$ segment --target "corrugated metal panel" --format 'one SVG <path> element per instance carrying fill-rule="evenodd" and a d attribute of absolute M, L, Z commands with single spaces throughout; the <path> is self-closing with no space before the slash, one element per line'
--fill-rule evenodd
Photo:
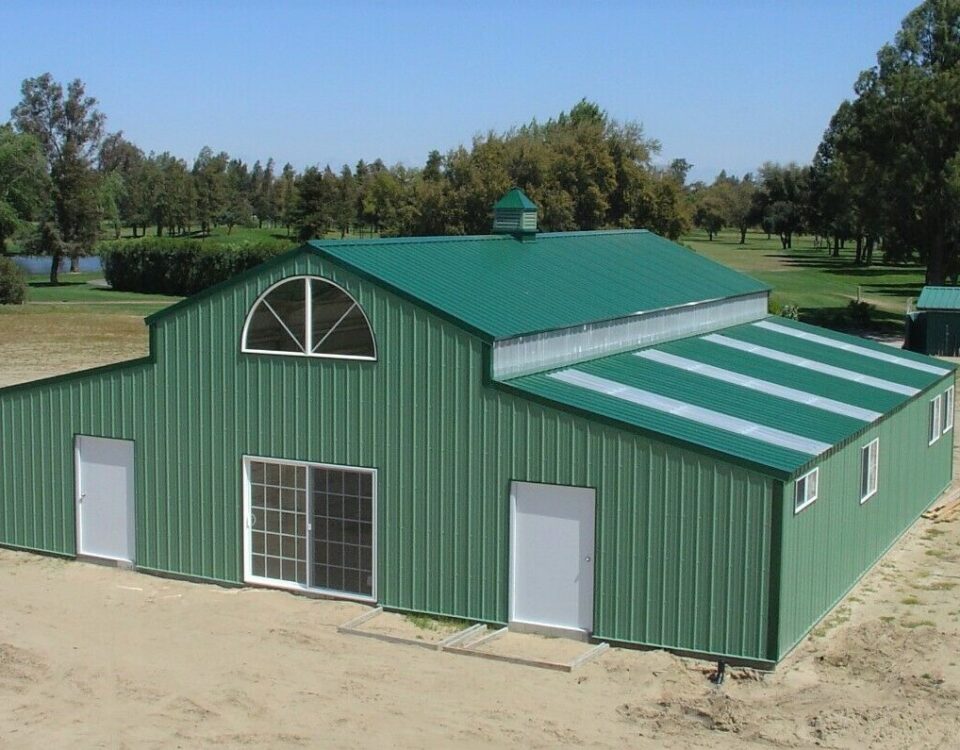
<path fill-rule="evenodd" d="M 768 319 L 753 323 L 757 327 L 780 333 L 863 356 L 897 366 L 941 376 L 948 374 L 951 370 L 939 364 L 918 361 L 914 358 L 902 357 L 895 353 L 890 346 L 884 351 L 877 347 L 867 347 L 858 342 L 842 341 L 832 336 L 826 336 L 811 330 L 799 330 L 795 327 L 782 325 Z"/>
<path fill-rule="evenodd" d="M 894 408 L 905 401 L 905 396 L 881 390 L 855 386 L 847 381 L 801 368 L 775 365 L 763 358 L 750 356 L 738 351 L 698 338 L 694 338 L 661 345 L 657 349 L 752 377 L 756 377 L 788 387 L 794 388 L 876 411 L 884 412 Z"/>
<path fill-rule="evenodd" d="M 647 349 L 636 353 L 635 355 L 687 371 L 696 373 L 712 379 L 735 384 L 750 390 L 780 397 L 794 402 L 811 406 L 829 412 L 851 417 L 866 422 L 871 422 L 881 417 L 882 413 L 865 409 L 804 391 L 787 387 L 765 380 L 740 374 L 732 371 L 654 349 Z"/>
<path fill-rule="evenodd" d="M 780 593 L 777 658 L 783 656 L 852 586 L 951 481 L 953 430 L 928 447 L 928 394 L 910 404 L 893 417 L 867 430 L 859 439 L 820 462 L 819 499 L 798 514 L 793 514 L 793 482 L 784 487 L 781 535 L 773 554 L 779 557 Z M 877 494 L 860 505 L 860 449 L 875 438 L 879 438 L 879 473 Z M 953 380 L 951 375 L 933 393 L 943 391 Z"/>
<path fill-rule="evenodd" d="M 745 436 L 760 442 L 781 447 L 815 456 L 829 449 L 832 445 L 724 413 L 625 384 L 619 381 L 597 376 L 575 369 L 566 369 L 550 373 L 547 377 L 650 409 L 676 416 L 702 426 L 712 427 L 726 432 Z"/>
<path fill-rule="evenodd" d="M 954 357 L 960 355 L 960 312 L 946 311 L 925 311 L 920 314 L 923 320 L 923 344 L 927 353 L 942 356 L 949 356 Z"/>
<path fill-rule="evenodd" d="M 46 552 L 73 555 L 76 551 L 75 524 L 75 490 L 74 439 L 78 434 L 129 439 L 142 430 L 144 413 L 139 410 L 141 394 L 150 388 L 152 373 L 149 364 L 135 363 L 130 365 L 103 368 L 93 373 L 50 379 L 28 387 L 16 386 L 0 390 L 0 543 Z M 137 462 L 143 462 L 142 446 L 138 446 Z"/>
<path fill-rule="evenodd" d="M 309 246 L 456 320 L 489 339 L 503 338 L 629 316 L 640 312 L 769 290 L 767 286 L 642 229 L 604 232 L 541 234 L 533 242 L 520 242 L 509 236 L 390 239 L 358 242 L 314 241 Z"/>
<path fill-rule="evenodd" d="M 787 327 L 800 331 L 811 333 L 820 337 L 833 339 L 839 342 L 855 344 L 859 348 L 868 348 L 880 353 L 893 354 L 898 358 L 907 359 L 919 363 L 948 369 L 956 367 L 950 363 L 934 359 L 928 356 L 910 351 L 896 348 L 873 340 L 807 324 L 797 321 L 785 318 L 771 316 L 768 320 L 780 327 Z"/>
<path fill-rule="evenodd" d="M 926 310 L 960 310 L 960 287 L 926 286 L 922 289 L 916 304 L 917 309 Z"/>
<path fill-rule="evenodd" d="M 723 335 L 728 337 L 784 352 L 830 366 L 851 370 L 860 374 L 920 390 L 937 381 L 940 376 L 894 366 L 849 352 L 844 351 L 788 336 L 747 324 L 722 331 Z M 924 358 L 932 364 L 940 364 L 949 369 L 952 365 L 928 358 Z M 862 386 L 851 384 L 849 388 L 854 389 Z"/>
<path fill-rule="evenodd" d="M 755 356 L 763 357 L 780 365 L 794 366 L 846 380 L 861 386 L 875 388 L 903 395 L 912 396 L 919 392 L 918 388 L 893 382 L 889 380 L 865 374 L 853 369 L 828 364 L 809 356 L 798 355 L 782 351 L 782 349 L 763 346 L 752 342 L 717 334 L 710 334 L 706 340 Z"/>
<path fill-rule="evenodd" d="M 703 449 L 715 455 L 748 467 L 786 477 L 796 468 L 810 462 L 810 454 L 776 446 L 637 405 L 626 401 L 557 381 L 546 374 L 534 374 L 507 382 L 521 392 L 594 418 L 636 428 L 640 434 L 657 439 L 667 439 Z"/>
<path fill-rule="evenodd" d="M 242 580 L 241 460 L 244 454 L 378 468 L 378 596 L 386 606 L 505 623 L 508 603 L 509 485 L 514 480 L 595 487 L 598 493 L 595 633 L 607 639 L 767 659 L 768 565 L 773 478 L 541 404 L 484 381 L 489 353 L 483 341 L 312 254 L 301 254 L 156 321 L 156 363 L 19 390 L 0 391 L 3 543 L 69 553 L 73 552 L 73 432 L 134 440 L 137 448 L 137 564 L 143 568 L 233 583 Z M 319 273 L 341 284 L 362 304 L 375 329 L 380 361 L 356 362 L 241 354 L 240 336 L 245 314 L 262 290 L 284 276 Z"/>
<path fill-rule="evenodd" d="M 626 318 L 542 333 L 499 340 L 493 343 L 492 360 L 493 378 L 502 379 L 553 368 L 686 336 L 702 333 L 763 318 L 767 315 L 768 293 L 764 292 L 721 300 L 714 300 L 640 314 Z"/>

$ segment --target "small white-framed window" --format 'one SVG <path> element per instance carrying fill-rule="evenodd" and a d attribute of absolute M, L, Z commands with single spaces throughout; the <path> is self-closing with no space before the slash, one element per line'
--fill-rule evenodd
<path fill-rule="evenodd" d="M 942 424 L 942 405 L 943 395 L 938 395 L 930 401 L 929 410 L 929 444 L 931 445 L 939 439 L 943 431 Z"/>
<path fill-rule="evenodd" d="M 954 425 L 954 410 L 955 386 L 951 385 L 944 393 L 944 399 L 942 415 L 942 432 L 945 433 L 952 429 Z"/>
<path fill-rule="evenodd" d="M 818 490 L 819 468 L 815 468 L 797 479 L 795 483 L 795 513 L 798 513 L 813 503 L 818 498 Z"/>
<path fill-rule="evenodd" d="M 344 289 L 328 279 L 308 276 L 296 276 L 286 278 L 267 289 L 252 306 L 244 325 L 241 347 L 243 352 L 253 353 L 363 360 L 373 360 L 377 358 L 375 341 L 370 323 L 359 303 Z"/>
<path fill-rule="evenodd" d="M 879 439 L 877 438 L 861 448 L 861 462 L 860 503 L 862 504 L 872 497 L 877 491 L 878 485 Z"/>

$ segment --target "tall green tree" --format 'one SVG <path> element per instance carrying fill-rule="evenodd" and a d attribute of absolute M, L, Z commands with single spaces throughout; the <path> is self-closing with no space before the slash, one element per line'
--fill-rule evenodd
<path fill-rule="evenodd" d="M 72 269 L 76 268 L 79 255 L 92 249 L 99 229 L 99 193 L 98 176 L 92 165 L 102 140 L 105 117 L 97 108 L 97 99 L 86 95 L 84 83 L 77 79 L 68 84 L 65 96 L 63 88 L 48 72 L 38 77 L 24 80 L 21 89 L 21 101 L 10 111 L 15 129 L 36 138 L 45 154 L 52 183 L 53 213 L 60 242 L 47 244 L 51 252 L 51 282 L 56 284 L 63 251 L 70 255 Z"/>
<path fill-rule="evenodd" d="M 7 254 L 7 239 L 26 223 L 40 217 L 49 199 L 49 179 L 46 169 L 46 161 L 39 143 L 33 136 L 23 133 L 15 133 L 10 125 L 2 125 L 0 129 L 0 254 Z"/>
<path fill-rule="evenodd" d="M 210 147 L 205 146 L 199 153 L 193 164 L 192 171 L 196 201 L 195 213 L 203 234 L 208 234 L 215 223 L 219 221 L 226 207 L 228 196 L 227 174 L 226 173 L 229 157 L 224 151 L 215 155 Z"/>
<path fill-rule="evenodd" d="M 762 221 L 769 231 L 779 235 L 783 250 L 792 248 L 792 237 L 802 231 L 808 211 L 809 200 L 808 185 L 808 173 L 804 168 L 793 162 L 783 165 L 766 161 L 759 169 L 759 189 L 757 193 L 757 199 L 762 208 Z"/>
<path fill-rule="evenodd" d="M 306 169 L 300 179 L 297 188 L 297 205 L 294 219 L 299 240 L 306 240 L 323 237 L 334 225 L 336 207 L 338 200 L 338 191 L 336 177 L 328 165 L 323 171 L 314 166 Z"/>

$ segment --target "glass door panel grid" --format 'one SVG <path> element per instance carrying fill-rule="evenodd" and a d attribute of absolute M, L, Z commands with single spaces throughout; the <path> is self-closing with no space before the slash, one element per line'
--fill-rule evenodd
<path fill-rule="evenodd" d="M 250 530 L 250 574 L 256 578 L 294 584 L 299 587 L 370 597 L 374 597 L 374 472 L 369 470 L 317 465 L 282 463 L 254 459 L 249 462 Z"/>
<path fill-rule="evenodd" d="M 369 596 L 373 594 L 373 560 L 372 477 L 370 473 L 326 468 L 316 468 L 311 471 L 313 515 L 313 573 L 315 586 Z"/>
<path fill-rule="evenodd" d="M 262 462 L 251 462 L 250 469 L 251 540 L 251 571 L 254 576 L 308 585 L 307 572 L 307 510 L 306 467 Z"/>

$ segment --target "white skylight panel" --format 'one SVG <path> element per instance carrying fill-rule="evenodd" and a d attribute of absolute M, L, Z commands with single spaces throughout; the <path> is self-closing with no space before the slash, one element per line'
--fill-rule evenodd
<path fill-rule="evenodd" d="M 728 432 L 741 435 L 758 441 L 815 456 L 829 449 L 831 444 L 787 432 L 661 395 L 573 369 L 568 369 L 547 375 L 553 379 L 698 423 Z"/>
<path fill-rule="evenodd" d="M 797 389 L 788 387 L 668 353 L 656 350 L 647 350 L 640 352 L 636 352 L 636 356 L 751 390 L 806 405 L 811 407 L 861 420 L 868 423 L 880 418 L 881 413 Z"/>
<path fill-rule="evenodd" d="M 761 328 L 815 343 L 873 359 L 920 371 L 938 375 L 945 375 L 949 373 L 948 369 L 904 358 L 892 353 L 881 352 L 865 347 L 841 341 L 820 335 L 764 320 L 752 324 Z"/>
<path fill-rule="evenodd" d="M 707 341 L 776 361 L 880 389 L 887 391 L 909 396 L 918 394 L 920 389 L 874 377 L 783 352 L 763 346 L 717 334 L 710 334 L 701 338 Z"/>

